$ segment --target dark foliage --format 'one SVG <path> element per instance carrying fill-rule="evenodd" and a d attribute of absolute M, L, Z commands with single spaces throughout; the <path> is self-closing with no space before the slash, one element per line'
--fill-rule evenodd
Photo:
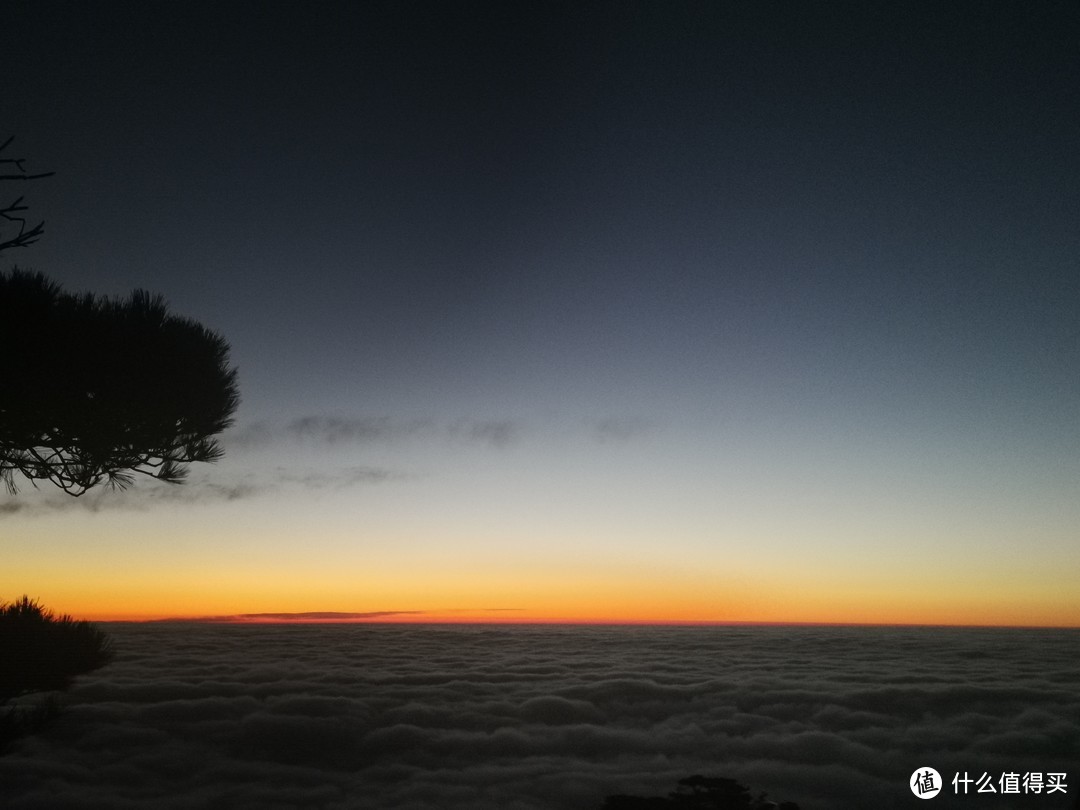
<path fill-rule="evenodd" d="M 669 810 L 674 806 L 668 798 L 657 796 L 649 797 L 619 794 L 607 796 L 601 810 Z"/>
<path fill-rule="evenodd" d="M 59 710 L 58 704 L 53 698 L 27 705 L 8 705 L 32 693 L 60 691 L 68 688 L 76 676 L 98 669 L 113 660 L 113 652 L 107 636 L 88 622 L 74 620 L 68 616 L 57 616 L 25 596 L 13 603 L 0 605 L 0 751 L 15 738 L 36 730 L 55 717 Z"/>
<path fill-rule="evenodd" d="M 666 797 L 655 796 L 647 797 L 628 795 L 610 795 L 605 800 L 601 810 L 798 810 L 798 805 L 792 802 L 775 803 L 767 801 L 764 794 L 755 799 L 751 797 L 750 790 L 733 779 L 695 775 L 680 780 L 677 789 Z"/>
<path fill-rule="evenodd" d="M 214 437 L 230 424 L 239 400 L 235 370 L 228 366 L 228 344 L 221 336 L 193 320 L 169 314 L 164 300 L 139 289 L 123 300 L 71 294 L 41 274 L 15 271 L 0 274 L 0 344 L 8 348 L 0 357 L 0 474 L 12 494 L 16 491 L 16 472 L 33 481 L 48 479 L 70 494 L 78 496 L 101 482 L 123 488 L 133 482 L 135 472 L 173 483 L 183 480 L 188 462 L 217 460 L 223 453 Z"/>
<path fill-rule="evenodd" d="M 77 621 L 66 615 L 58 616 L 24 595 L 14 603 L 0 605 L 0 650 L 5 651 L 0 661 L 0 702 L 29 693 L 67 689 L 74 677 L 100 668 L 112 660 L 113 653 L 106 635 L 86 621 Z"/>

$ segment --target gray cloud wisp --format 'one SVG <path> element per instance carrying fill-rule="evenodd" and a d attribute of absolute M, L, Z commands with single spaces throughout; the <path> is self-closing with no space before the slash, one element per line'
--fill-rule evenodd
<path fill-rule="evenodd" d="M 386 415 L 344 417 L 317 415 L 304 415 L 281 423 L 255 422 L 234 430 L 226 436 L 226 445 L 240 449 L 252 449 L 285 442 L 296 442 L 333 447 L 340 446 L 398 442 L 411 439 L 468 441 L 498 447 L 504 446 L 516 440 L 524 427 L 514 419 L 461 419 L 446 421 L 430 419 L 397 419 Z"/>

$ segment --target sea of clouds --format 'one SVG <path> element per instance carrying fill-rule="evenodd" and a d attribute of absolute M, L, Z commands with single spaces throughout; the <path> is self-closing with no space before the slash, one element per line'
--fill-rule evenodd
<path fill-rule="evenodd" d="M 732 777 L 776 800 L 795 800 L 805 810 L 879 810 L 896 807 L 1072 809 L 1080 790 L 1080 631 L 945 628 L 428 626 L 382 624 L 261 625 L 163 623 L 107 625 L 118 653 L 115 663 L 76 684 L 59 724 L 0 756 L 0 806 L 14 810 L 162 808 L 326 808 L 596 810 L 607 793 L 665 794 L 690 773 Z M 975 794 L 952 796 L 951 779 L 956 772 L 991 776 L 997 789 L 1002 773 L 1065 772 L 1066 794 Z M 926 806 L 907 787 L 915 769 L 928 765 L 943 774 L 947 788 Z"/>

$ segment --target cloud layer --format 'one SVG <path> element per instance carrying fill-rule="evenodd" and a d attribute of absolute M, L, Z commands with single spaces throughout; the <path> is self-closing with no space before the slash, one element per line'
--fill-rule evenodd
<path fill-rule="evenodd" d="M 906 782 L 917 767 L 932 766 L 950 780 L 953 773 L 1070 772 L 1080 740 L 1080 668 L 1075 631 L 818 628 L 651 628 L 347 625 L 263 626 L 158 624 L 112 626 L 119 660 L 96 677 L 87 677 L 70 695 L 71 709 L 57 728 L 0 759 L 0 787 L 10 808 L 414 808 L 514 808 L 518 810 L 589 810 L 610 793 L 660 794 L 691 772 L 728 776 L 810 810 L 898 807 L 913 801 Z M 1067 795 L 937 797 L 935 807 L 1070 807 L 1080 783 L 1072 772 Z"/>

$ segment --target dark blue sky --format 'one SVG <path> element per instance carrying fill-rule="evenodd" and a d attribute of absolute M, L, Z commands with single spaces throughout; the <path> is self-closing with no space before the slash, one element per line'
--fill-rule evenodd
<path fill-rule="evenodd" d="M 244 397 L 238 426 L 285 433 L 296 419 L 378 420 L 443 425 L 437 431 L 549 443 L 552 436 L 653 436 L 629 463 L 581 458 L 581 488 L 636 475 L 640 492 L 702 492 L 701 500 L 658 501 L 655 516 L 689 510 L 694 536 L 733 538 L 776 505 L 807 498 L 843 512 L 854 484 L 874 480 L 886 523 L 951 485 L 971 490 L 961 508 L 920 538 L 946 536 L 982 503 L 1020 492 L 1016 527 L 1052 503 L 1054 545 L 1077 529 L 1070 506 L 1080 445 L 1080 93 L 1080 13 L 1074 3 L 578 3 L 15 3 L 4 10 L 5 82 L 2 125 L 34 167 L 58 172 L 25 190 L 48 235 L 34 248 L 4 258 L 48 273 L 72 288 L 119 294 L 139 285 L 167 295 L 175 308 L 221 330 L 233 345 Z M 734 480 L 756 504 L 736 526 L 714 524 L 710 491 L 729 491 Z M 409 470 L 454 469 L 444 448 L 379 462 Z M 531 449 L 502 469 L 502 477 L 561 475 L 555 459 L 525 461 Z M 798 546 L 792 524 L 759 530 Z M 873 497 L 854 510 L 871 520 Z"/>

